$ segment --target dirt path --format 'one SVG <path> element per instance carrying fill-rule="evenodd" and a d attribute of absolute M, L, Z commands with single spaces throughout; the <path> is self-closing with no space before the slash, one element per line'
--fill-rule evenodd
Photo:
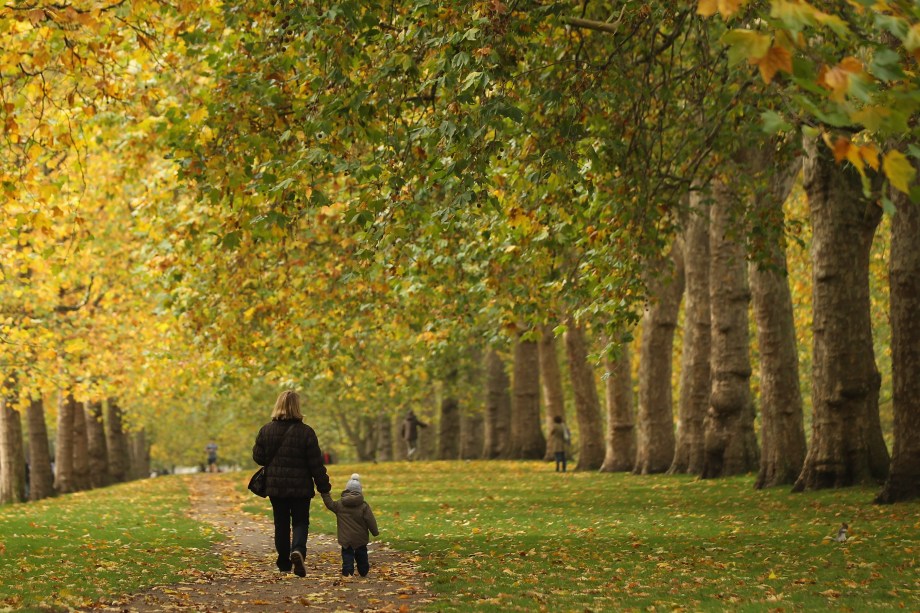
<path fill-rule="evenodd" d="M 240 507 L 243 500 L 230 482 L 203 474 L 187 477 L 194 518 L 211 524 L 228 538 L 214 548 L 213 554 L 222 557 L 223 569 L 207 573 L 198 573 L 186 583 L 157 587 L 129 597 L 108 610 L 113 611 L 199 611 L 203 612 L 244 611 L 414 611 L 430 600 L 423 587 L 421 577 L 405 555 L 373 542 L 369 547 L 372 568 L 367 578 L 345 578 L 340 575 L 341 560 L 340 549 L 332 536 L 309 534 L 305 578 L 278 571 L 274 564 L 276 556 L 272 542 L 273 529 L 270 519 L 246 514 Z M 318 512 L 316 499 L 311 507 L 311 514 Z"/>

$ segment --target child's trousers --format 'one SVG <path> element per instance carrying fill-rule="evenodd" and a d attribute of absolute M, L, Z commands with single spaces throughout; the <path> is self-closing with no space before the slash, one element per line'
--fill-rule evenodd
<path fill-rule="evenodd" d="M 367 575 L 369 571 L 369 563 L 367 545 L 355 548 L 351 547 L 342 547 L 341 551 L 342 555 L 342 574 L 346 576 L 350 576 L 354 575 L 354 567 L 356 562 L 358 572 L 362 577 Z"/>

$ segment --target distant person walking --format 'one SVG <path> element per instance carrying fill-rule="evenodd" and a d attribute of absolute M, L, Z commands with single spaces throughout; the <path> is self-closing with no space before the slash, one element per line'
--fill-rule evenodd
<path fill-rule="evenodd" d="M 407 459 L 411 461 L 417 450 L 418 432 L 419 427 L 423 428 L 427 427 L 427 424 L 419 420 L 412 409 L 409 409 L 406 414 L 401 427 L 401 434 L 407 445 Z"/>
<path fill-rule="evenodd" d="M 548 451 L 554 454 L 556 468 L 556 472 L 566 472 L 566 451 L 570 438 L 570 433 L 561 416 L 555 416 L 553 419 L 553 424 L 550 430 L 548 440 Z"/>
<path fill-rule="evenodd" d="M 367 547 L 371 534 L 378 537 L 379 533 L 375 516 L 363 496 L 363 490 L 358 473 L 354 473 L 347 483 L 340 500 L 334 501 L 329 493 L 323 493 L 322 498 L 326 507 L 337 516 L 337 539 L 341 548 L 343 576 L 354 576 L 356 562 L 359 575 L 363 577 L 367 575 L 370 567 Z"/>
<path fill-rule="evenodd" d="M 331 488 L 315 431 L 304 423 L 298 395 L 293 391 L 285 391 L 279 395 L 271 415 L 271 421 L 262 427 L 257 435 L 253 451 L 253 459 L 259 465 L 266 466 L 266 477 L 267 493 L 272 506 L 274 521 L 274 543 L 278 555 L 276 565 L 283 572 L 292 571 L 300 577 L 307 575 L 304 564 L 309 525 L 310 503 L 316 492 L 328 493 Z"/>
<path fill-rule="evenodd" d="M 218 463 L 217 454 L 218 446 L 215 442 L 211 441 L 206 447 L 208 468 L 208 472 L 218 472 Z"/>

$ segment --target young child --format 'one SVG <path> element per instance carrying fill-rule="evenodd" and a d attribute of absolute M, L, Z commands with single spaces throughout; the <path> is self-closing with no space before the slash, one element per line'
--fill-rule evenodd
<path fill-rule="evenodd" d="M 364 500 L 359 475 L 355 472 L 347 483 L 340 500 L 334 501 L 329 493 L 321 493 L 325 506 L 337 516 L 337 533 L 338 541 L 341 546 L 342 564 L 342 575 L 353 576 L 355 563 L 359 574 L 363 577 L 367 575 L 370 567 L 368 557 L 367 545 L 369 541 L 369 533 L 376 537 L 379 533 L 376 520 L 370 507 Z"/>

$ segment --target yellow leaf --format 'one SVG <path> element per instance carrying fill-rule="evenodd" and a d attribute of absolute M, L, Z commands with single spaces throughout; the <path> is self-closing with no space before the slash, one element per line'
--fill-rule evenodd
<path fill-rule="evenodd" d="M 765 55 L 756 62 L 762 77 L 765 83 L 770 84 L 777 71 L 782 70 L 788 73 L 792 73 L 792 57 L 788 50 L 780 46 L 771 46 Z"/>
<path fill-rule="evenodd" d="M 718 0 L 699 0 L 697 10 L 697 14 L 706 17 L 710 17 L 718 12 Z"/>
<path fill-rule="evenodd" d="M 878 151 L 874 145 L 868 144 L 869 145 L 864 145 L 859 148 L 860 155 L 865 162 L 874 170 L 878 170 L 879 166 L 879 155 Z"/>
<path fill-rule="evenodd" d="M 882 165 L 884 173 L 894 187 L 904 193 L 909 193 L 910 189 L 909 185 L 916 173 L 915 169 L 911 163 L 900 151 L 892 150 L 886 154 Z"/>
<path fill-rule="evenodd" d="M 718 5 L 720 13 L 725 17 L 728 17 L 738 11 L 743 4 L 745 4 L 746 0 L 718 0 Z"/>

